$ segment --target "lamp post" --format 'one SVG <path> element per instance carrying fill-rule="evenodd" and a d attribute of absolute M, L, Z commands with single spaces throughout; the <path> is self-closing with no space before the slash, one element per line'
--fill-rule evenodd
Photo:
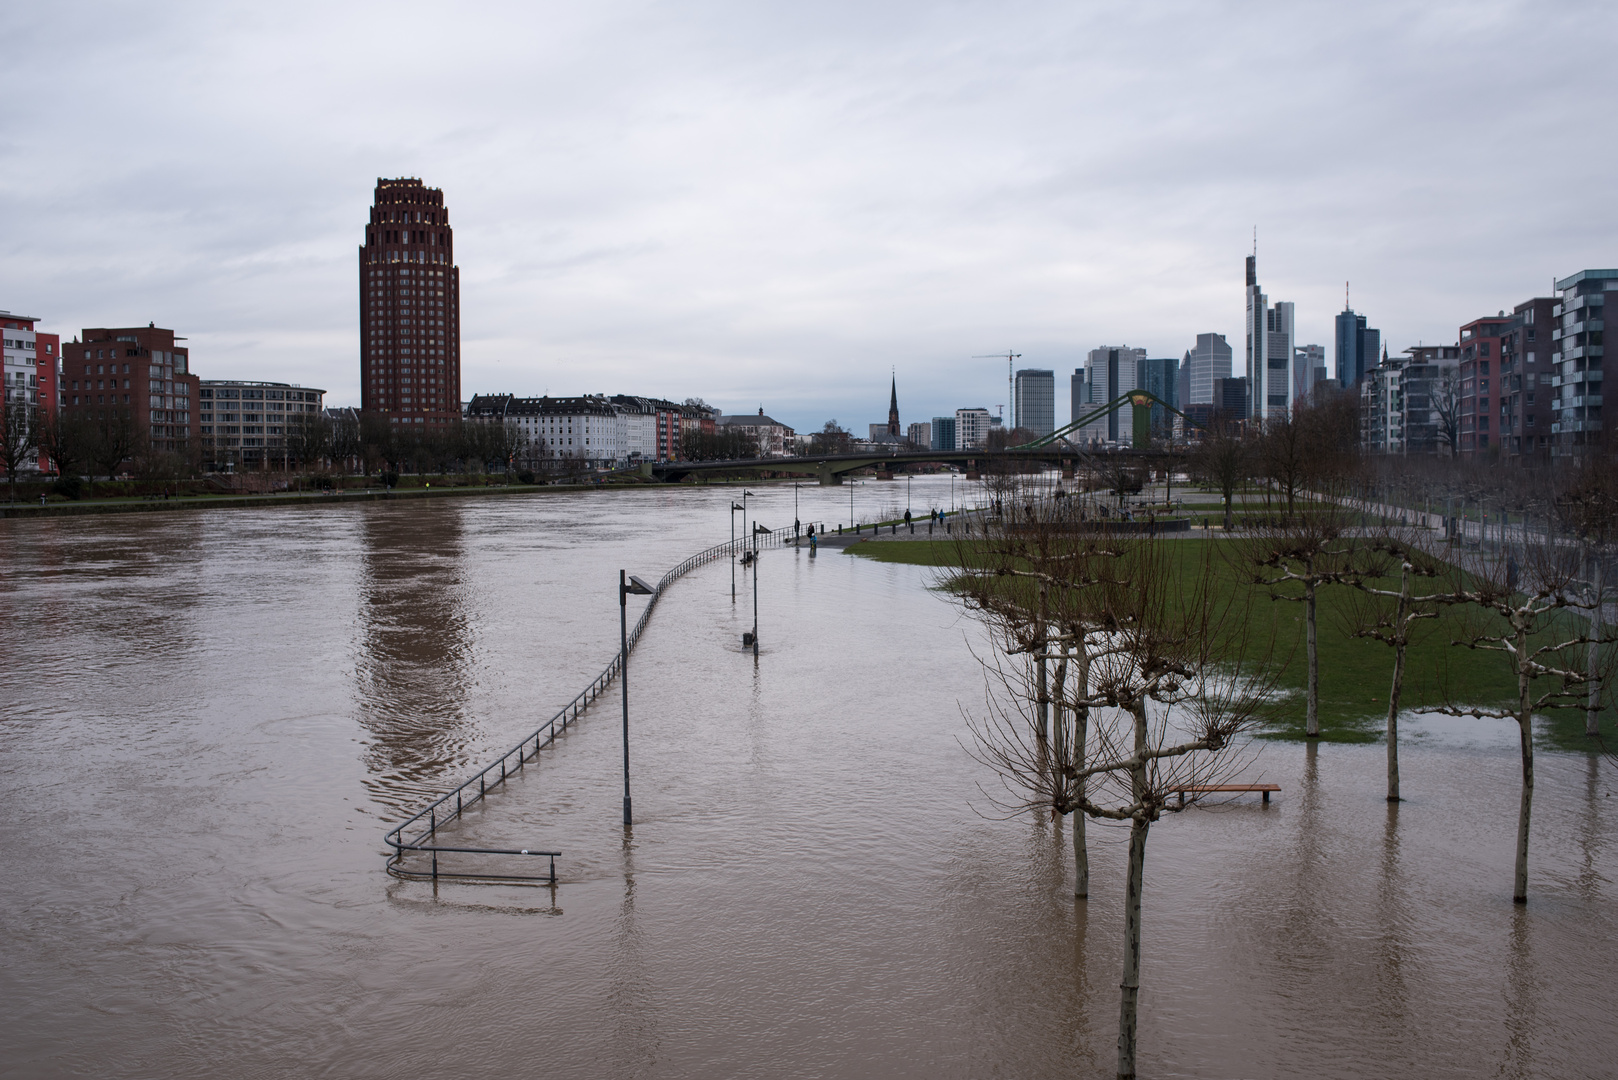
<path fill-rule="evenodd" d="M 629 760 L 629 724 L 627 670 L 628 651 L 627 634 L 627 596 L 631 594 L 638 595 L 651 595 L 655 591 L 638 577 L 630 576 L 626 579 L 625 573 L 621 568 L 619 589 L 621 624 L 621 648 L 619 676 L 622 694 L 623 750 L 623 776 L 624 782 L 623 805 L 623 825 L 631 825 L 630 765 Z"/>
<path fill-rule="evenodd" d="M 732 551 L 731 573 L 732 583 L 732 602 L 735 603 L 736 599 L 735 566 L 735 553 L 734 549 L 735 531 L 735 523 L 734 519 L 735 513 L 739 510 L 743 511 L 745 516 L 745 506 L 739 505 L 732 501 L 730 505 L 731 514 L 730 519 L 731 529 L 730 544 Z"/>
<path fill-rule="evenodd" d="M 762 532 L 768 534 L 770 530 L 759 524 L 755 524 L 752 531 L 753 553 L 752 563 L 753 577 L 753 613 L 752 650 L 756 660 L 759 651 L 758 630 L 758 572 L 759 558 L 758 547 L 758 534 Z"/>

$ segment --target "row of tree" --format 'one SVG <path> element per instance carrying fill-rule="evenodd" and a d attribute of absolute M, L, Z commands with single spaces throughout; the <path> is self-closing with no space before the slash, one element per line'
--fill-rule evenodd
<path fill-rule="evenodd" d="M 1292 704 L 1275 691 L 1285 660 L 1270 600 L 1294 601 L 1302 605 L 1308 668 L 1304 706 L 1307 736 L 1319 737 L 1318 606 L 1323 590 L 1343 590 L 1349 632 L 1390 646 L 1390 688 L 1386 721 L 1388 801 L 1399 801 L 1398 717 L 1413 631 L 1441 616 L 1455 646 L 1496 656 L 1516 689 L 1509 702 L 1479 702 L 1462 687 L 1444 687 L 1436 712 L 1513 720 L 1519 732 L 1521 775 L 1513 899 L 1525 903 L 1534 775 L 1533 718 L 1551 709 L 1582 709 L 1593 741 L 1610 678 L 1612 627 L 1602 614 L 1618 516 L 1618 464 L 1599 456 L 1571 463 L 1533 487 L 1499 479 L 1491 492 L 1520 515 L 1486 536 L 1482 528 L 1452 529 L 1445 514 L 1429 519 L 1419 504 L 1424 476 L 1394 479 L 1355 460 L 1347 441 L 1326 437 L 1343 455 L 1325 454 L 1316 415 L 1298 418 L 1306 439 L 1272 429 L 1256 440 L 1228 433 L 1272 485 L 1285 512 L 1206 544 L 1109 531 L 1105 523 L 1076 524 L 1066 503 L 1033 486 L 1009 500 L 988 533 L 958 544 L 955 583 L 964 605 L 990 629 L 998 647 L 983 659 L 993 688 L 983 714 L 971 717 L 977 756 L 1004 780 L 1004 808 L 1071 817 L 1077 896 L 1088 896 L 1090 883 L 1084 823 L 1089 818 L 1126 825 L 1131 835 L 1124 891 L 1125 933 L 1117 1075 L 1135 1075 L 1144 854 L 1151 827 L 1241 772 L 1243 737 Z M 1293 467 L 1294 443 L 1323 450 Z M 1459 465 L 1447 479 L 1457 488 L 1470 478 Z"/>

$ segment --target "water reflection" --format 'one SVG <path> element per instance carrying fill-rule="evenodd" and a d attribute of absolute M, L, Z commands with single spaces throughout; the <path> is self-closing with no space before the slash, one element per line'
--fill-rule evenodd
<path fill-rule="evenodd" d="M 370 773 L 365 783 L 377 800 L 397 810 L 417 810 L 424 794 L 439 792 L 469 764 L 472 720 L 466 707 L 472 681 L 473 637 L 463 562 L 465 537 L 460 505 L 444 504 L 404 512 L 368 514 L 361 525 L 358 639 L 354 646 L 358 722 L 371 734 L 363 757 Z"/>
<path fill-rule="evenodd" d="M 1377 888 L 1377 941 L 1374 960 L 1378 1032 L 1395 1047 L 1403 1047 L 1411 1036 L 1410 996 L 1406 969 L 1412 949 L 1410 921 L 1412 898 L 1404 887 L 1401 861 L 1400 802 L 1387 802 Z"/>

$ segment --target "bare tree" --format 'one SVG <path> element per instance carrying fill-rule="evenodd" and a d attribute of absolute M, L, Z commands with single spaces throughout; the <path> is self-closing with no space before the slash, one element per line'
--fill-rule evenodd
<path fill-rule="evenodd" d="M 1284 525 L 1262 527 L 1245 546 L 1247 561 L 1256 569 L 1251 582 L 1268 589 L 1271 599 L 1292 601 L 1304 604 L 1307 673 L 1305 733 L 1308 738 L 1320 737 L 1319 708 L 1318 613 L 1317 594 L 1320 586 L 1350 581 L 1355 546 L 1348 534 L 1346 516 L 1338 504 L 1326 501 L 1305 517 L 1287 516 Z"/>
<path fill-rule="evenodd" d="M 1600 673 L 1603 612 L 1607 586 L 1606 563 L 1611 559 L 1613 542 L 1618 533 L 1618 462 L 1606 454 L 1590 454 L 1580 459 L 1571 471 L 1563 474 L 1563 482 L 1553 496 L 1554 518 L 1547 516 L 1547 529 L 1553 520 L 1574 537 L 1581 547 L 1581 564 L 1579 574 L 1588 593 L 1591 626 L 1586 665 L 1589 682 L 1586 709 L 1586 737 L 1598 739 L 1602 684 Z"/>
<path fill-rule="evenodd" d="M 1104 546 L 1072 551 L 1070 561 L 1050 560 L 1051 574 L 1032 579 L 1049 588 L 1044 603 L 1025 583 L 1029 577 L 1002 564 L 986 568 L 964 557 L 960 572 L 970 583 L 967 605 L 996 631 L 1008 656 L 1063 645 L 1053 656 L 1060 667 L 1079 656 L 1080 677 L 1069 682 L 1059 670 L 1055 695 L 1042 685 L 1035 665 L 988 662 L 991 679 L 1012 691 L 1008 702 L 974 724 L 976 755 L 999 773 L 1014 807 L 1054 807 L 1060 798 L 1088 816 L 1129 825 L 1130 836 L 1125 895 L 1125 952 L 1121 983 L 1117 1075 L 1135 1077 L 1145 848 L 1152 823 L 1196 800 L 1198 792 L 1235 766 L 1230 752 L 1239 736 L 1257 721 L 1274 679 L 1266 654 L 1248 647 L 1247 593 L 1216 589 L 1213 552 L 1206 551 L 1189 574 L 1169 555 L 1170 541 L 1112 537 Z M 1055 728 L 1050 739 L 1042 739 L 1045 700 L 1058 706 L 1050 719 L 1084 716 L 1085 743 L 1073 745 L 1078 730 Z M 1085 634 L 1056 633 L 1039 624 L 1050 615 L 1045 605 L 1060 593 L 1064 621 L 1083 627 Z M 1011 587 L 985 588 L 990 582 L 1009 580 Z"/>
<path fill-rule="evenodd" d="M 141 435 L 130 410 L 114 408 L 109 410 L 100 410 L 91 415 L 89 426 L 90 436 L 88 457 L 109 480 L 115 480 L 119 467 L 135 453 L 141 440 Z"/>
<path fill-rule="evenodd" d="M 1437 436 L 1440 445 L 1452 459 L 1457 456 L 1461 418 L 1458 367 L 1444 367 L 1432 385 L 1429 399 L 1431 411 L 1437 423 Z"/>
<path fill-rule="evenodd" d="M 1263 432 L 1256 441 L 1256 463 L 1263 475 L 1279 489 L 1286 501 L 1286 514 L 1289 519 L 1295 514 L 1297 493 L 1305 481 L 1313 448 L 1309 444 L 1308 422 L 1301 414 L 1306 410 L 1300 406 L 1297 415 L 1283 415 L 1266 422 Z"/>
<path fill-rule="evenodd" d="M 59 409 L 53 413 L 46 413 L 40 417 L 38 430 L 40 447 L 61 479 L 76 479 L 87 460 L 92 436 L 84 415 L 81 411 Z"/>
<path fill-rule="evenodd" d="M 15 501 L 17 474 L 22 465 L 37 456 L 38 440 L 36 417 L 37 408 L 23 399 L 23 391 L 12 391 L 8 386 L 0 389 L 5 399 L 0 405 L 0 466 L 5 469 L 9 483 L 10 501 Z"/>
<path fill-rule="evenodd" d="M 1354 635 L 1382 642 L 1394 648 L 1394 663 L 1388 700 L 1385 735 L 1386 743 L 1387 802 L 1401 801 L 1399 766 L 1398 719 L 1405 678 L 1405 661 L 1413 627 L 1421 620 L 1437 618 L 1443 605 L 1455 603 L 1461 598 L 1446 588 L 1419 595 L 1414 592 L 1414 578 L 1442 579 L 1445 567 L 1423 551 L 1410 536 L 1401 532 L 1388 532 L 1363 548 L 1370 561 L 1350 581 L 1369 602 L 1357 605 L 1349 618 Z M 1376 585 L 1390 575 L 1393 564 L 1398 566 L 1400 585 L 1396 591 Z"/>
<path fill-rule="evenodd" d="M 1526 904 L 1529 832 L 1534 784 L 1532 715 L 1548 709 L 1582 707 L 1591 673 L 1579 663 L 1578 650 L 1594 641 L 1610 644 L 1612 637 L 1596 638 L 1567 615 L 1588 614 L 1594 601 L 1577 577 L 1581 554 L 1575 545 L 1558 544 L 1554 535 L 1491 553 L 1481 550 L 1473 557 L 1462 561 L 1453 591 L 1457 600 L 1468 605 L 1472 615 L 1455 644 L 1496 653 L 1507 664 L 1517 683 L 1516 701 L 1499 707 L 1470 703 L 1453 690 L 1438 710 L 1452 715 L 1514 720 L 1518 726 L 1522 777 L 1513 889 L 1513 901 Z"/>
<path fill-rule="evenodd" d="M 1226 422 L 1213 423 L 1204 438 L 1199 441 L 1192 453 L 1190 463 L 1193 472 L 1204 482 L 1216 488 L 1221 494 L 1224 505 L 1224 527 L 1227 532 L 1232 528 L 1232 505 L 1235 491 L 1248 476 L 1250 469 L 1250 450 L 1244 435 L 1236 425 Z"/>

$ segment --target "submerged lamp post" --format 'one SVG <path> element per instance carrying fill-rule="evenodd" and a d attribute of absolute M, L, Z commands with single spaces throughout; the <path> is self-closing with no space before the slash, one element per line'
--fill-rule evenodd
<path fill-rule="evenodd" d="M 731 512 L 731 536 L 730 540 L 732 560 L 731 564 L 732 574 L 732 602 L 735 603 L 736 597 L 734 540 L 735 540 L 735 514 L 738 510 L 745 511 L 745 506 L 731 502 L 730 506 Z"/>
<path fill-rule="evenodd" d="M 624 782 L 623 805 L 623 824 L 631 825 L 630 767 L 629 762 L 629 725 L 627 671 L 628 648 L 627 637 L 627 595 L 652 595 L 655 590 L 636 576 L 627 577 L 621 569 L 619 591 L 621 620 L 621 648 L 619 677 L 622 691 L 623 743 L 623 774 Z"/>
<path fill-rule="evenodd" d="M 752 568 L 753 572 L 753 630 L 751 636 L 751 640 L 753 655 L 757 659 L 759 649 L 758 636 L 758 536 L 761 532 L 767 535 L 770 531 L 767 527 L 755 523 L 752 534 L 753 548 Z"/>

